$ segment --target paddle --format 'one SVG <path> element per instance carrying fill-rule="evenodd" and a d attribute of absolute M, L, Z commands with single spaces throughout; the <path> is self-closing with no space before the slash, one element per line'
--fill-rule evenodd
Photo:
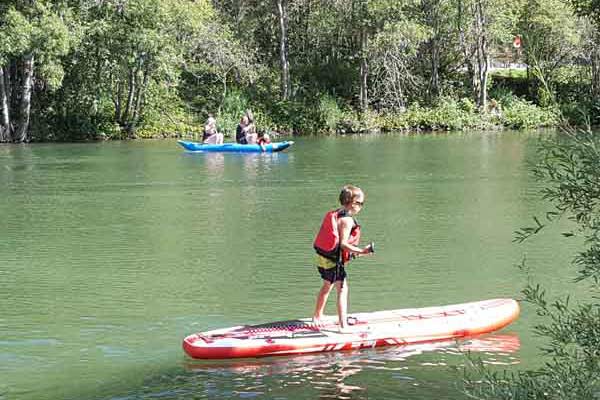
<path fill-rule="evenodd" d="M 374 242 L 370 242 L 369 246 L 368 244 L 369 249 L 369 253 L 375 253 L 375 247 Z"/>
<path fill-rule="evenodd" d="M 368 246 L 367 245 L 368 250 L 369 250 L 367 254 L 375 253 L 375 247 L 374 242 L 370 242 Z M 365 254 L 360 254 L 353 253 L 350 257 L 351 259 L 355 259 L 355 258 L 360 256 L 364 256 Z"/>

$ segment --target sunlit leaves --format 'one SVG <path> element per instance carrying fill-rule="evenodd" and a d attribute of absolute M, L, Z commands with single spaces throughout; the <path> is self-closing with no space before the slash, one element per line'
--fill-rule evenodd
<path fill-rule="evenodd" d="M 9 8 L 4 16 L 0 16 L 0 58 L 1 64 L 5 64 L 8 58 L 18 56 L 29 50 L 31 46 L 34 34 L 34 28 L 26 16 L 12 7 Z"/>
<path fill-rule="evenodd" d="M 37 75 L 41 78 L 46 78 L 50 87 L 58 87 L 61 83 L 63 74 L 61 65 L 57 59 L 67 54 L 71 44 L 69 31 L 66 22 L 68 18 L 60 4 L 54 4 L 43 2 L 35 2 L 29 8 L 10 6 L 4 15 L 0 17 L 0 64 L 6 63 L 9 58 L 19 57 L 28 54 L 33 54 L 39 64 L 54 64 L 46 68 L 42 68 Z"/>

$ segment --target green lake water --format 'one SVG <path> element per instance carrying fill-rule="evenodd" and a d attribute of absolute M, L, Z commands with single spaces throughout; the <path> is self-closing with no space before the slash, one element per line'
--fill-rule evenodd
<path fill-rule="evenodd" d="M 328 398 L 377 399 L 467 399 L 460 389 L 461 374 L 454 369 L 466 363 L 461 350 L 470 350 L 494 368 L 521 369 L 540 364 L 539 339 L 530 332 L 536 321 L 535 310 L 524 303 L 520 320 L 500 332 L 464 342 L 305 356 L 219 362 L 190 361 L 180 348 L 183 337 L 194 332 L 242 324 L 311 316 L 321 282 L 313 263 L 312 240 L 324 213 L 335 206 L 340 187 L 348 182 L 362 187 L 366 194 L 365 207 L 359 215 L 365 241 L 373 240 L 377 246 L 375 257 L 361 258 L 349 267 L 350 313 L 447 304 L 499 297 L 518 298 L 527 278 L 516 266 L 525 255 L 532 275 L 550 290 L 565 289 L 574 272 L 567 266 L 578 246 L 561 240 L 559 225 L 522 246 L 512 243 L 513 232 L 548 210 L 537 194 L 541 185 L 528 173 L 542 134 L 492 133 L 413 136 L 378 136 L 298 139 L 288 152 L 276 154 L 187 154 L 173 141 L 146 141 L 75 144 L 38 144 L 0 147 L 0 399 L 199 399 L 246 398 L 301 399 Z M 332 294 L 327 314 L 335 314 L 335 299 Z"/>

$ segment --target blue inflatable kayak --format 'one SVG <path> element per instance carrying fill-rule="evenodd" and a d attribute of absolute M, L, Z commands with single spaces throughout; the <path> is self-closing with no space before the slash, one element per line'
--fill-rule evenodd
<path fill-rule="evenodd" d="M 292 141 L 276 142 L 264 145 L 262 149 L 260 145 L 254 144 L 249 144 L 245 145 L 236 143 L 212 144 L 205 144 L 194 142 L 178 140 L 178 143 L 188 151 L 199 152 L 250 152 L 254 153 L 267 152 L 271 153 L 281 151 L 291 146 L 294 142 Z"/>

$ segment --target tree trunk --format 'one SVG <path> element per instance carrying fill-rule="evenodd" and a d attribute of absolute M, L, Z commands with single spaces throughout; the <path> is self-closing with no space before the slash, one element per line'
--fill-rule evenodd
<path fill-rule="evenodd" d="M 595 46 L 592 50 L 591 57 L 592 87 L 592 96 L 595 101 L 600 101 L 600 50 L 599 46 Z"/>
<path fill-rule="evenodd" d="M 21 99 L 19 109 L 19 121 L 16 131 L 15 129 L 13 140 L 18 143 L 29 141 L 29 125 L 31 105 L 31 98 L 33 87 L 33 78 L 34 58 L 33 54 L 27 54 L 23 60 L 23 78 L 21 90 Z"/>
<path fill-rule="evenodd" d="M 138 92 L 136 96 L 136 101 L 133 114 L 132 123 L 132 132 L 134 132 L 137 127 L 139 120 L 139 118 L 142 112 L 142 108 L 144 103 L 145 92 L 148 82 L 148 77 L 149 75 L 147 66 L 144 70 L 142 84 L 138 86 Z"/>
<path fill-rule="evenodd" d="M 430 2 L 424 2 L 423 4 L 425 8 L 424 12 L 428 21 L 428 25 L 432 27 L 433 34 L 428 44 L 429 46 L 431 61 L 431 74 L 429 86 L 429 92 L 430 100 L 434 100 L 440 97 L 441 93 L 440 76 L 440 56 L 441 52 L 440 45 L 440 4 L 439 0 L 435 0 Z"/>
<path fill-rule="evenodd" d="M 126 105 L 126 107 L 124 111 L 122 120 L 128 131 L 129 131 L 129 127 L 131 120 L 131 111 L 133 104 L 133 99 L 136 87 L 136 80 L 135 78 L 137 74 L 137 67 L 135 68 L 131 68 L 129 72 L 128 87 L 128 95 Z"/>
<path fill-rule="evenodd" d="M 7 87 L 5 79 L 5 75 L 7 71 L 4 66 L 0 66 L 0 108 L 2 112 L 0 123 L 0 143 L 9 142 L 12 134 L 11 129 L 9 104 L 7 91 Z"/>
<path fill-rule="evenodd" d="M 21 64 L 18 58 L 14 58 L 7 67 L 8 73 L 6 76 L 5 84 L 7 85 L 7 89 L 9 109 L 12 113 L 11 117 L 13 125 L 11 128 L 14 135 L 14 122 L 18 120 L 20 92 L 19 91 L 22 87 L 23 77 L 21 73 Z"/>
<path fill-rule="evenodd" d="M 360 69 L 360 106 L 362 112 L 366 111 L 368 106 L 368 63 L 367 54 L 368 38 L 367 27 L 364 23 L 361 28 L 360 37 L 361 58 Z"/>
<path fill-rule="evenodd" d="M 113 99 L 113 101 L 115 108 L 115 120 L 120 126 L 122 122 L 122 107 L 121 103 L 122 91 L 122 85 L 120 81 L 117 81 L 116 95 Z"/>
<path fill-rule="evenodd" d="M 440 97 L 440 80 L 439 76 L 440 60 L 440 54 L 439 41 L 437 36 L 432 39 L 431 44 L 431 95 L 434 100 Z"/>
<path fill-rule="evenodd" d="M 223 75 L 222 81 L 223 85 L 223 97 L 222 104 L 224 103 L 227 95 L 227 78 L 228 72 L 225 72 Z"/>
<path fill-rule="evenodd" d="M 289 67 L 288 54 L 287 31 L 288 20 L 287 13 L 287 0 L 277 0 L 277 6 L 280 28 L 280 52 L 281 74 L 281 96 L 283 100 L 288 100 L 290 93 L 290 84 Z"/>
<path fill-rule="evenodd" d="M 103 66 L 103 62 L 100 56 L 100 52 L 99 47 L 97 47 L 95 56 L 96 58 L 96 71 L 95 80 L 93 83 L 96 87 L 94 99 L 93 98 L 91 109 L 91 117 L 92 121 L 96 121 L 98 115 L 99 109 L 99 105 L 101 101 L 101 91 L 99 87 L 101 80 L 101 74 Z"/>
<path fill-rule="evenodd" d="M 473 98 L 475 99 L 478 97 L 475 95 L 476 91 L 477 81 L 475 78 L 475 68 L 474 63 L 472 59 L 472 47 L 467 43 L 464 24 L 463 21 L 463 17 L 465 14 L 464 9 L 464 5 L 462 0 L 458 0 L 457 4 L 458 12 L 459 43 L 463 53 L 464 61 L 466 65 L 468 74 L 471 78 L 471 86 L 473 93 Z"/>
<path fill-rule="evenodd" d="M 477 104 L 481 110 L 486 110 L 487 100 L 487 87 L 489 64 L 489 56 L 487 46 L 487 39 L 485 11 L 481 0 L 477 0 L 474 4 L 475 30 L 477 44 L 476 49 L 477 71 L 477 78 L 475 98 Z"/>

